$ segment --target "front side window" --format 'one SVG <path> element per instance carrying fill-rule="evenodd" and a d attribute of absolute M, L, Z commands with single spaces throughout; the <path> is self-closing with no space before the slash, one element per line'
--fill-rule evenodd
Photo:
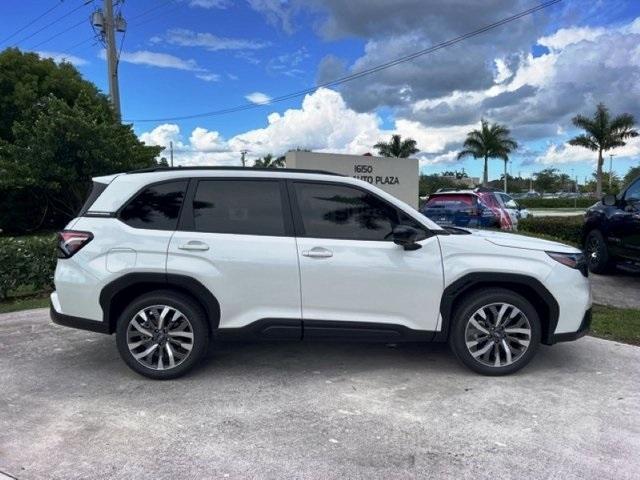
<path fill-rule="evenodd" d="M 175 230 L 177 225 L 181 207 L 184 199 L 187 181 L 167 182 L 147 187 L 125 206 L 120 213 L 120 219 L 131 227 L 137 228 L 163 230 Z"/>
<path fill-rule="evenodd" d="M 374 195 L 363 190 L 347 186 L 299 182 L 294 182 L 294 189 L 300 213 L 305 236 L 309 237 L 354 240 L 391 241 L 392 232 L 401 220 L 410 226 L 423 230 L 425 229 L 416 221 L 404 214 L 399 219 L 399 213 L 396 208 Z"/>
<path fill-rule="evenodd" d="M 193 202 L 194 226 L 196 231 L 200 232 L 257 235 L 284 236 L 285 230 L 282 199 L 279 181 L 259 180 L 201 180 L 198 184 Z"/>
<path fill-rule="evenodd" d="M 625 194 L 625 200 L 630 203 L 636 203 L 640 202 L 640 180 L 638 180 L 629 187 Z"/>

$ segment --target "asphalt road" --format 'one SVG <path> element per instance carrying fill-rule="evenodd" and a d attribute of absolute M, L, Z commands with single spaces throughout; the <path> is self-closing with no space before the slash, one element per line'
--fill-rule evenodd
<path fill-rule="evenodd" d="M 619 268 L 614 274 L 604 275 L 590 274 L 594 302 L 600 304 L 623 308 L 633 308 L 640 309 L 640 273 L 623 270 Z"/>
<path fill-rule="evenodd" d="M 632 479 L 640 476 L 640 348 L 587 337 L 573 343 L 543 347 L 532 364 L 518 375 L 500 378 L 479 377 L 460 366 L 444 346 L 347 344 L 301 343 L 231 343 L 215 347 L 201 367 L 180 381 L 154 382 L 135 375 L 119 359 L 113 337 L 68 329 L 51 324 L 44 309 L 0 316 L 0 471 L 19 479 L 142 478 L 369 478 L 491 478 Z"/>

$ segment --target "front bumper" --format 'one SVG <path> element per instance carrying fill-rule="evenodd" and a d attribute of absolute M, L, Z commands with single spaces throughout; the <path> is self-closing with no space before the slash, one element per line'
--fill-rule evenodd
<path fill-rule="evenodd" d="M 586 335 L 589 331 L 592 319 L 592 310 L 590 307 L 585 313 L 581 323 L 577 331 L 573 332 L 569 332 L 557 334 L 554 334 L 552 338 L 551 344 L 562 342 L 573 341 L 578 339 Z"/>

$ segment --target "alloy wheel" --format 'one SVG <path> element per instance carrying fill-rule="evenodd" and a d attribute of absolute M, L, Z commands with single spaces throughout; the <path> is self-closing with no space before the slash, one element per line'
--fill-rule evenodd
<path fill-rule="evenodd" d="M 153 305 L 138 311 L 128 323 L 126 337 L 127 345 L 130 353 L 137 362 L 147 368 L 157 370 L 165 370 L 174 368 L 183 363 L 189 357 L 194 345 L 194 334 L 192 326 L 187 317 L 181 312 L 175 308 L 167 305 Z"/>
<path fill-rule="evenodd" d="M 532 336 L 532 330 L 528 318 L 520 309 L 508 303 L 491 303 L 480 308 L 474 312 L 468 320 L 465 330 L 465 340 L 467 349 L 473 358 L 481 364 L 492 367 L 504 367 L 515 363 L 528 350 Z"/>

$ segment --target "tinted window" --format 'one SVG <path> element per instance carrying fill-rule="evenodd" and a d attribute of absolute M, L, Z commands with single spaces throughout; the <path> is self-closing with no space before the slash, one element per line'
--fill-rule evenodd
<path fill-rule="evenodd" d="M 97 182 L 93 182 L 92 189 L 90 193 L 77 216 L 81 216 L 85 215 L 87 211 L 88 211 L 95 201 L 101 194 L 106 188 L 109 185 L 107 184 Z"/>
<path fill-rule="evenodd" d="M 147 188 L 139 194 L 131 201 L 127 205 L 120 213 L 120 217 L 124 222 L 133 227 L 138 228 L 165 230 L 175 230 L 184 197 L 187 184 L 187 180 L 159 184 Z"/>
<path fill-rule="evenodd" d="M 366 191 L 346 186 L 295 182 L 294 187 L 306 237 L 364 240 L 391 241 L 391 232 L 398 223 L 398 212 L 394 207 Z"/>
<path fill-rule="evenodd" d="M 279 181 L 217 180 L 206 180 L 198 183 L 193 205 L 195 230 L 202 232 L 281 236 L 285 235 L 282 200 Z"/>
<path fill-rule="evenodd" d="M 629 187 L 625 194 L 625 200 L 631 202 L 640 202 L 640 179 L 633 184 Z"/>

